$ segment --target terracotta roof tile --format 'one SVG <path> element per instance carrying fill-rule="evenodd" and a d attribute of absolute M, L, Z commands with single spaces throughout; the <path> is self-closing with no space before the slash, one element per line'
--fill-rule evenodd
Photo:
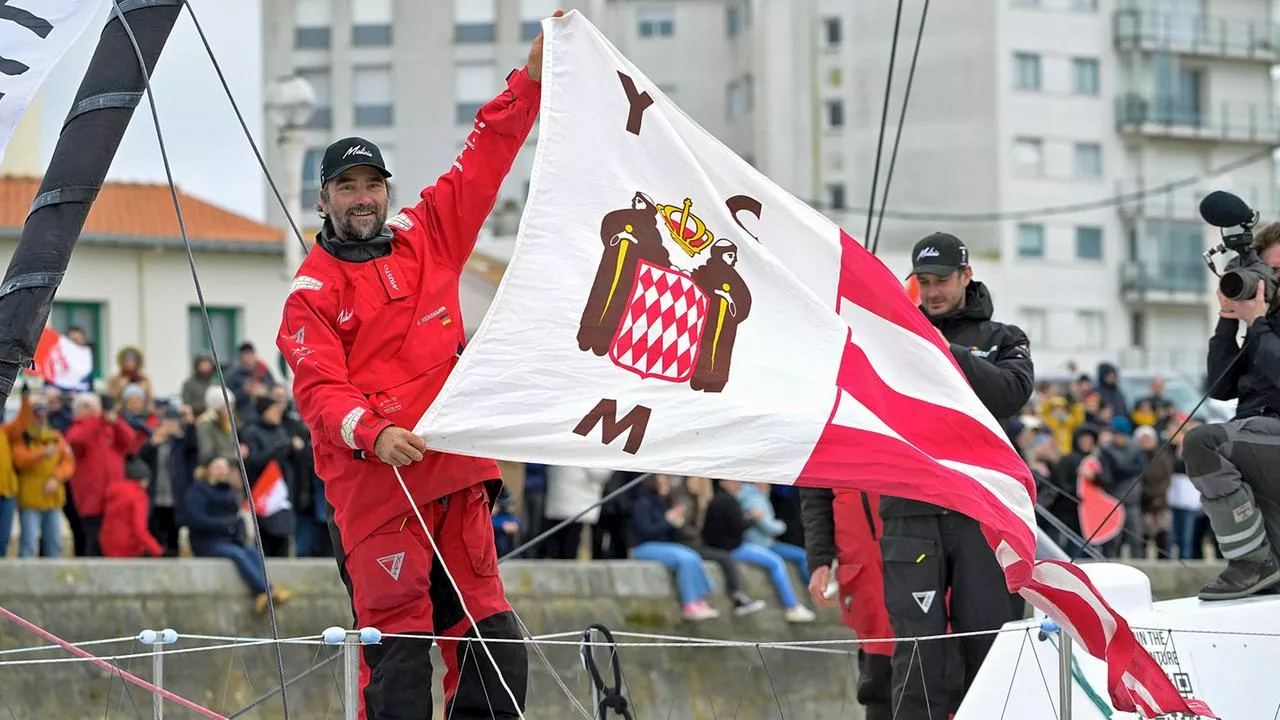
<path fill-rule="evenodd" d="M 83 232 L 87 234 L 180 240 L 181 235 L 169 187 L 164 184 L 105 182 L 89 213 Z M 270 225 L 260 223 L 187 194 L 179 190 L 179 197 L 188 236 L 191 240 L 266 243 L 280 243 L 282 231 Z M 0 175 L 0 229 L 21 229 L 41 182 L 41 177 Z"/>

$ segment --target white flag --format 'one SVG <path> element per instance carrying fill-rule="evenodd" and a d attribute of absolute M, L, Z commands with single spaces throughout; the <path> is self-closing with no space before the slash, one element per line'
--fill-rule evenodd
<path fill-rule="evenodd" d="M 5 151 L 17 125 L 50 72 L 98 14 L 103 0 L 0 0 L 0 161 L 4 157 Z"/>
<path fill-rule="evenodd" d="M 933 502 L 978 520 L 1013 590 L 1047 613 L 1091 653 L 1110 663 L 1109 689 L 1115 708 L 1145 713 L 1208 711 L 1204 703 L 1184 698 L 1076 565 L 1035 559 L 1034 479 L 994 418 L 970 387 L 949 349 L 887 268 L 840 228 L 765 178 L 677 109 L 577 11 L 544 23 L 545 38 L 540 127 L 529 196 L 510 267 L 474 340 L 415 429 L 434 450 L 518 461 L 864 490 Z"/>

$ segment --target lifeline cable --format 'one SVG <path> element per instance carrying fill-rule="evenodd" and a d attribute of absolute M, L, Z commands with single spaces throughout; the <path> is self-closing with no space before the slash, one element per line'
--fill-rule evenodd
<path fill-rule="evenodd" d="M 902 136 L 904 124 L 923 36 L 926 21 L 929 9 L 929 0 L 924 0 L 922 11 L 915 44 L 909 69 L 897 126 L 894 143 L 889 162 L 883 192 L 880 199 L 879 212 L 874 237 L 871 241 L 870 252 L 874 255 L 878 250 L 880 234 L 883 224 L 887 200 Z"/>
<path fill-rule="evenodd" d="M 1207 390 L 1191 411 L 1187 412 L 1185 417 L 1178 427 L 1169 437 L 1148 463 L 1142 474 L 1137 477 L 1121 495 L 1106 516 L 1100 521 L 1095 529 L 1086 540 L 1086 546 L 1090 543 L 1103 526 L 1123 503 L 1150 469 L 1156 458 L 1160 457 L 1171 445 L 1173 440 L 1191 420 L 1195 413 L 1204 403 L 1245 353 L 1248 346 L 1244 344 L 1216 379 L 1209 385 Z M 1073 555 L 1073 560 L 1079 555 Z"/>
<path fill-rule="evenodd" d="M 904 0 L 898 0 L 888 63 L 877 147 L 872 176 L 869 204 L 867 211 L 866 226 L 863 242 L 864 246 L 869 246 L 874 211 L 876 204 L 876 194 L 877 188 L 891 93 L 892 81 L 902 15 Z"/>
<path fill-rule="evenodd" d="M 583 631 L 580 652 L 581 659 L 590 676 L 595 692 L 599 693 L 599 701 L 595 709 L 597 720 L 604 720 L 607 714 L 605 710 L 612 710 L 626 720 L 633 720 L 626 697 L 622 695 L 623 685 L 621 668 L 617 650 L 617 645 L 612 634 L 607 627 L 601 624 L 592 624 Z M 592 643 L 591 636 L 593 631 L 602 634 L 611 652 L 611 663 L 613 670 L 613 686 L 606 685 L 597 665 L 592 647 L 599 643 Z"/>
<path fill-rule="evenodd" d="M 187 709 L 206 717 L 216 720 L 228 720 L 225 717 L 176 694 L 154 685 L 133 675 L 110 663 L 66 641 L 8 610 L 0 605 L 0 614 L 15 623 L 46 640 L 57 644 L 64 649 L 124 679 L 161 696 Z"/>
<path fill-rule="evenodd" d="M 238 451 L 242 444 L 233 413 L 235 406 L 231 400 L 222 366 L 218 359 L 215 339 L 184 218 L 173 177 L 161 129 L 148 69 L 134 33 L 120 5 L 120 0 L 111 0 L 113 9 L 134 48 L 144 83 L 161 156 L 194 284 L 205 325 L 214 366 L 217 372 L 223 399 L 228 413 L 229 423 L 237 453 L 240 476 L 246 484 L 250 484 L 242 453 Z M 255 501 L 251 492 L 245 492 L 254 529 L 255 543 L 266 587 L 267 606 L 280 683 L 283 689 L 286 682 L 282 652 L 271 584 L 267 572 L 263 542 Z M 289 718 L 287 693 L 281 692 L 284 720 Z"/>

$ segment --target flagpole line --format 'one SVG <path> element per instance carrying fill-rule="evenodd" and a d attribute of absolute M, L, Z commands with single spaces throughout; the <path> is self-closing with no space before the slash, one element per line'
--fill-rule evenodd
<path fill-rule="evenodd" d="M 161 696 L 185 708 L 203 716 L 217 720 L 227 720 L 225 717 L 197 704 L 192 701 L 156 686 L 123 670 L 119 667 L 100 658 L 66 641 L 0 605 L 0 614 L 16 624 L 48 641 L 55 643 L 60 647 L 136 685 Z"/>
<path fill-rule="evenodd" d="M 863 246 L 869 249 L 873 217 L 876 205 L 876 195 L 879 177 L 891 92 L 893 75 L 904 3 L 903 0 L 898 0 L 888 63 L 876 155 L 873 168 L 869 204 L 866 221 L 866 227 L 863 238 Z"/>
<path fill-rule="evenodd" d="M 1152 458 L 1139 476 L 1131 483 L 1112 508 L 1086 540 L 1086 546 L 1090 543 L 1106 522 L 1123 504 L 1125 500 L 1140 483 L 1155 462 L 1172 444 L 1173 439 L 1178 436 L 1193 417 L 1195 413 L 1207 400 L 1214 389 L 1218 386 L 1244 354 L 1247 346 L 1240 348 L 1235 356 L 1222 372 L 1210 385 L 1197 404 L 1187 413 L 1185 418 Z M 1179 558 L 1183 565 L 1190 569 L 1183 558 Z"/>
<path fill-rule="evenodd" d="M 628 491 L 653 475 L 653 473 L 643 473 L 589 506 L 572 517 L 563 520 L 551 528 L 543 532 L 504 555 L 498 560 L 499 564 L 507 560 L 518 556 L 542 543 L 547 539 L 565 527 L 577 521 L 589 513 L 602 506 Z"/>
<path fill-rule="evenodd" d="M 119 0 L 111 0 L 113 14 L 127 35 L 134 50 L 139 72 L 143 81 L 158 145 L 187 258 L 204 323 L 211 355 L 228 415 L 240 476 L 245 483 L 249 483 L 243 455 L 239 450 L 243 444 L 232 412 L 234 408 L 217 350 L 207 304 L 199 277 L 182 207 L 180 202 L 160 124 L 154 93 L 144 55 Z M 256 505 L 251 492 L 247 492 L 256 548 L 266 586 L 267 607 L 280 687 L 284 687 L 286 681 L 275 602 L 266 565 L 266 557 Z M 287 693 L 281 692 L 283 720 L 290 718 Z"/>
<path fill-rule="evenodd" d="M 886 205 L 900 146 L 906 115 L 924 32 L 925 24 L 929 9 L 929 0 L 924 0 L 915 44 L 904 90 L 904 96 L 900 110 L 893 147 L 890 157 L 883 192 L 880 199 L 879 210 L 874 236 L 871 242 L 870 252 L 874 255 L 878 250 L 879 241 L 884 219 Z"/>
<path fill-rule="evenodd" d="M 215 56 L 191 5 L 190 0 L 182 0 L 198 34 L 232 108 L 236 115 L 242 130 L 258 162 L 266 180 L 282 210 L 302 250 L 303 258 L 308 255 L 309 251 L 298 225 L 274 180 L 230 89 L 221 67 Z M 289 268 L 290 273 L 297 269 Z"/>

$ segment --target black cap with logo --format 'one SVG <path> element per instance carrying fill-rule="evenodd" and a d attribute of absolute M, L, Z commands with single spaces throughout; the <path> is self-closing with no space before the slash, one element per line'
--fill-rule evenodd
<path fill-rule="evenodd" d="M 349 137 L 338 140 L 327 147 L 320 168 L 320 181 L 322 185 L 343 172 L 354 167 L 365 165 L 374 167 L 386 178 L 391 177 L 391 173 L 387 170 L 381 153 L 377 145 L 363 138 L 357 137 Z"/>
<path fill-rule="evenodd" d="M 952 234 L 941 232 L 936 232 L 920 240 L 914 247 L 912 253 L 912 275 L 927 274 L 946 277 L 958 270 L 968 266 L 968 251 L 964 243 Z"/>

